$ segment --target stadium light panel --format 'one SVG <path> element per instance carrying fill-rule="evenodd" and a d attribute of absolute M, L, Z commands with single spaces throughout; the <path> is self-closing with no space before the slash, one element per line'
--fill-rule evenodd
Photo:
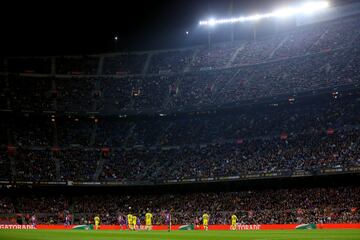
<path fill-rule="evenodd" d="M 282 8 L 274 12 L 273 13 L 274 17 L 278 17 L 280 18 L 287 17 L 291 16 L 295 14 L 295 12 L 293 8 L 285 7 L 287 8 Z"/>
<path fill-rule="evenodd" d="M 250 21 L 257 21 L 261 19 L 273 17 L 278 18 L 283 18 L 300 14 L 310 14 L 323 9 L 329 7 L 329 2 L 325 1 L 317 1 L 315 2 L 306 2 L 294 7 L 284 7 L 269 13 L 252 15 L 246 17 L 242 17 L 223 19 L 217 19 L 211 18 L 207 20 L 203 20 L 199 21 L 199 25 L 204 26 L 214 26 L 220 24 L 236 23 Z"/>
<path fill-rule="evenodd" d="M 211 18 L 210 20 L 209 18 L 208 25 L 212 26 L 216 24 L 216 23 L 215 19 Z"/>
<path fill-rule="evenodd" d="M 321 9 L 323 9 L 329 7 L 329 3 L 327 2 L 307 2 L 301 7 L 299 12 L 305 14 L 312 13 Z"/>

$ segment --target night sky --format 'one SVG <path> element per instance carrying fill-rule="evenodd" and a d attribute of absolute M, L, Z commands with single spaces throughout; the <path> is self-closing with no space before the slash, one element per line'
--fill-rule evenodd
<path fill-rule="evenodd" d="M 155 0 L 141 1 L 137 0 L 99 1 L 80 1 L 52 0 L 50 1 L 17 1 L 1 2 L 1 32 L 0 43 L 2 56 L 58 55 L 75 54 L 91 54 L 115 51 L 142 50 L 172 48 L 206 43 L 207 33 L 204 29 L 199 28 L 198 21 L 210 17 L 224 17 L 246 15 L 254 13 L 271 11 L 274 7 L 301 1 L 277 0 L 169 0 Z M 330 4 L 339 4 L 345 1 L 333 0 Z M 224 36 L 222 40 L 226 40 L 227 34 L 217 33 Z M 116 34 L 119 38 L 116 44 L 114 40 Z M 243 37 L 239 32 L 237 38 Z M 185 31 L 189 31 L 189 35 L 185 35 Z"/>

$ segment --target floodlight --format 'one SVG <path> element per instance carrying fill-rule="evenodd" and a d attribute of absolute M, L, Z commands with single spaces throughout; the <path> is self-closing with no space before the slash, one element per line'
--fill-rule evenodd
<path fill-rule="evenodd" d="M 217 22 L 217 20 L 216 22 L 214 18 L 212 18 L 208 20 L 208 25 L 213 26 L 218 23 Z"/>
<path fill-rule="evenodd" d="M 242 22 L 249 21 L 257 21 L 261 19 L 273 17 L 281 18 L 286 17 L 293 16 L 299 14 L 310 14 L 317 11 L 324 9 L 330 6 L 329 2 L 325 1 L 315 1 L 313 2 L 306 2 L 302 4 L 296 6 L 290 7 L 284 7 L 269 13 L 252 15 L 245 17 L 235 17 L 227 19 L 217 19 L 211 18 L 207 20 L 203 20 L 199 21 L 199 25 L 212 26 L 219 24 L 232 23 Z"/>
<path fill-rule="evenodd" d="M 307 14 L 312 13 L 321 9 L 327 8 L 329 5 L 329 3 L 327 2 L 308 2 L 304 4 L 299 8 L 300 11 L 298 12 L 305 14 Z"/>
<path fill-rule="evenodd" d="M 282 8 L 274 12 L 273 11 L 273 16 L 276 17 L 282 18 L 283 17 L 288 17 L 294 14 L 295 12 L 296 11 L 292 8 L 286 7 L 284 8 Z"/>

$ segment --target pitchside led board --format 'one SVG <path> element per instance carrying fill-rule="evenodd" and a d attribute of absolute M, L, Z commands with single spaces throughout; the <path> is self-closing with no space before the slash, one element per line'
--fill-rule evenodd
<path fill-rule="evenodd" d="M 342 224 L 340 223 L 338 224 L 280 224 L 242 225 L 241 224 L 237 225 L 237 230 L 242 231 L 248 231 L 271 230 L 288 230 L 295 229 L 299 230 L 308 229 L 360 229 L 360 223 L 356 224 Z M 19 229 L 28 230 L 85 230 L 92 230 L 94 229 L 92 225 L 72 225 L 68 226 L 60 225 L 35 225 L 37 226 L 29 225 L 10 225 L 4 224 L 0 226 L 0 230 L 3 229 L 15 230 Z M 173 230 L 203 230 L 203 228 L 201 227 L 197 229 L 192 225 L 172 225 L 171 228 Z M 210 225 L 208 230 L 230 230 L 230 225 Z M 116 225 L 101 225 L 100 230 L 120 230 L 120 226 Z M 154 225 L 152 230 L 168 230 L 168 225 Z M 145 226 L 141 226 L 139 230 L 145 230 Z"/>

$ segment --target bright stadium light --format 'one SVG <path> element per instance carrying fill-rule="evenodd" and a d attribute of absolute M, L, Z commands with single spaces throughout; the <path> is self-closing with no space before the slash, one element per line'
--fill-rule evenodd
<path fill-rule="evenodd" d="M 214 18 L 212 18 L 208 20 L 208 25 L 212 26 L 216 24 L 216 22 Z"/>
<path fill-rule="evenodd" d="M 287 17 L 291 16 L 295 14 L 295 12 L 293 8 L 285 7 L 286 8 L 282 8 L 274 12 L 273 11 L 273 16 L 275 17 L 284 18 L 282 17 Z"/>
<path fill-rule="evenodd" d="M 329 3 L 327 2 L 307 2 L 301 7 L 300 12 L 305 14 L 312 13 L 321 9 L 323 9 L 329 7 Z"/>
<path fill-rule="evenodd" d="M 306 2 L 296 6 L 292 7 L 284 7 L 269 13 L 263 14 L 250 15 L 250 16 L 225 19 L 217 19 L 211 18 L 207 20 L 203 20 L 199 21 L 199 25 L 204 26 L 212 26 L 220 24 L 235 23 L 250 21 L 257 21 L 261 19 L 273 17 L 278 18 L 283 18 L 300 14 L 310 14 L 315 12 L 329 7 L 329 2 L 325 1 L 317 1 L 313 2 Z"/>

